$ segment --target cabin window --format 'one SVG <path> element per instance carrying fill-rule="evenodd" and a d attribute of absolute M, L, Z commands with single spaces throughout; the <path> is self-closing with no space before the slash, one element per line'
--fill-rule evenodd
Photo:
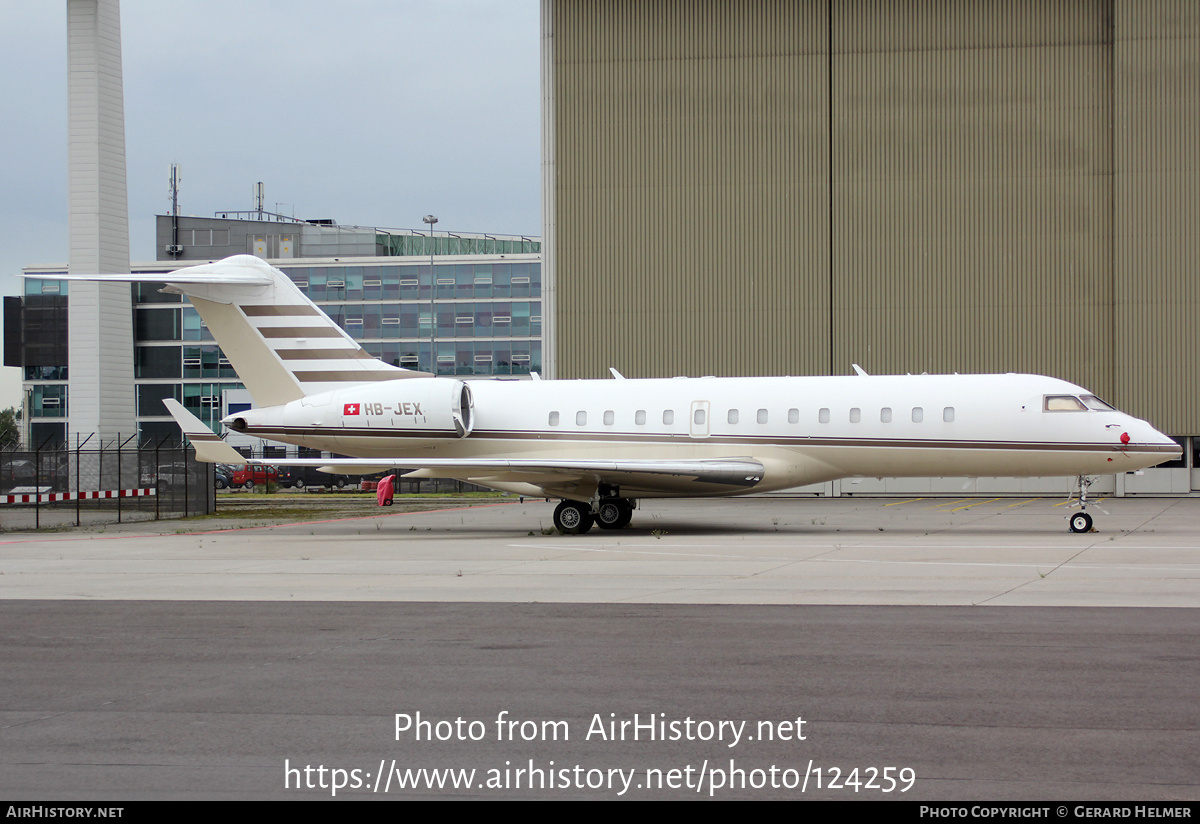
<path fill-rule="evenodd" d="M 795 424 L 799 422 L 799 410 L 796 408 L 789 408 L 787 418 L 789 424 Z"/>
<path fill-rule="evenodd" d="M 766 424 L 768 421 L 768 409 L 758 409 L 756 419 L 758 424 Z"/>
<path fill-rule="evenodd" d="M 610 426 L 614 424 L 615 415 L 613 410 L 605 410 L 603 417 L 603 421 L 604 425 Z"/>
<path fill-rule="evenodd" d="M 824 424 L 830 422 L 830 408 L 820 408 L 818 415 L 818 419 L 820 423 Z"/>
<path fill-rule="evenodd" d="M 706 420 L 706 414 L 704 408 L 697 408 L 694 412 L 694 423 L 697 425 L 704 425 Z"/>
<path fill-rule="evenodd" d="M 849 419 L 851 423 L 857 423 L 861 422 L 861 408 L 851 408 L 849 414 Z"/>
<path fill-rule="evenodd" d="M 674 414 L 673 410 L 664 410 L 662 419 L 664 425 L 674 425 Z"/>
<path fill-rule="evenodd" d="M 880 411 L 880 421 L 883 423 L 890 423 L 892 420 L 892 412 L 891 408 L 884 407 Z"/>
<path fill-rule="evenodd" d="M 737 424 L 739 420 L 739 410 L 735 409 L 729 409 L 727 416 L 727 422 L 730 424 Z"/>
<path fill-rule="evenodd" d="M 635 413 L 635 424 L 641 426 L 646 424 L 647 415 L 645 410 L 637 410 Z"/>
<path fill-rule="evenodd" d="M 923 408 L 919 407 L 914 407 L 912 410 L 912 422 L 917 423 L 921 423 L 923 420 Z"/>
<path fill-rule="evenodd" d="M 948 423 L 954 421 L 955 417 L 955 411 L 953 407 L 945 407 L 943 411 L 943 421 Z"/>
<path fill-rule="evenodd" d="M 1075 397 L 1070 395 L 1048 395 L 1044 397 L 1044 411 L 1050 412 L 1069 411 L 1067 412 L 1082 411 L 1086 411 L 1087 408 L 1082 401 Z"/>
<path fill-rule="evenodd" d="M 578 411 L 576 415 L 576 423 L 578 426 L 582 426 L 586 425 L 587 421 L 587 415 L 586 411 Z"/>
<path fill-rule="evenodd" d="M 560 413 L 557 411 L 550 411 L 548 418 L 548 425 L 553 426 L 558 426 L 560 423 Z"/>

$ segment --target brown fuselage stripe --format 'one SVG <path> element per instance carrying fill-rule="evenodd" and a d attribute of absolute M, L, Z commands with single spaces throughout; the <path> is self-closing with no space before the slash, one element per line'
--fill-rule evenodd
<path fill-rule="evenodd" d="M 370 354 L 361 349 L 350 349 L 279 349 L 274 351 L 282 360 L 331 360 L 348 359 L 375 360 Z"/>
<path fill-rule="evenodd" d="M 257 327 L 259 332 L 266 338 L 343 338 L 343 334 L 339 329 L 322 326 L 315 326 L 311 327 Z"/>
<path fill-rule="evenodd" d="M 242 304 L 240 307 L 246 316 L 263 316 L 267 317 L 294 316 L 313 316 L 321 314 L 319 310 L 314 307 L 301 305 L 293 306 L 259 305 L 248 305 Z"/>
<path fill-rule="evenodd" d="M 374 374 L 369 372 L 349 371 L 292 371 L 295 378 L 302 383 L 317 382 L 337 382 L 360 383 L 397 380 L 397 375 L 389 373 L 382 373 Z"/>
<path fill-rule="evenodd" d="M 1095 443 L 1068 443 L 926 440 L 837 439 L 800 436 L 790 437 L 743 437 L 711 436 L 707 438 L 693 438 L 685 433 L 674 436 L 622 433 L 605 434 L 591 433 L 568 434 L 521 431 L 493 431 L 473 430 L 468 439 L 512 441 L 535 440 L 565 440 L 581 442 L 625 442 L 639 444 L 675 444 L 705 442 L 727 445 L 799 447 L 804 446 L 837 447 L 972 449 L 1088 452 L 1124 452 L 1138 454 L 1169 454 L 1179 450 L 1168 445 L 1148 444 L 1119 445 Z M 339 436 L 407 439 L 445 436 L 449 430 L 401 430 L 390 427 L 297 427 L 249 426 L 242 433 L 268 437 L 272 434 L 294 437 Z"/>

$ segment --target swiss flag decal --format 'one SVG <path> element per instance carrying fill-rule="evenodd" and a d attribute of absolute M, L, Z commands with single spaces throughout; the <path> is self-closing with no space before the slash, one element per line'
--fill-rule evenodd
<path fill-rule="evenodd" d="M 344 404 L 343 415 L 347 416 L 360 414 L 360 404 L 356 403 L 348 403 Z"/>

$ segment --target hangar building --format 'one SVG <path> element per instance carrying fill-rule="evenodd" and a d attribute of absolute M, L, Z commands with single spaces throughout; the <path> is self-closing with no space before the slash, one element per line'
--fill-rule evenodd
<path fill-rule="evenodd" d="M 612 365 L 631 377 L 669 375 L 849 374 L 855 362 L 871 373 L 1035 372 L 1072 380 L 1191 444 L 1200 433 L 1200 276 L 1200 162 L 1200 6 L 1190 0 L 1023 0 L 920 2 L 885 0 L 588 2 L 544 0 L 542 8 L 547 372 L 557 377 L 600 377 Z M 1174 492 L 1200 487 L 1180 472 Z M 1189 448 L 1181 470 L 1195 463 Z"/>

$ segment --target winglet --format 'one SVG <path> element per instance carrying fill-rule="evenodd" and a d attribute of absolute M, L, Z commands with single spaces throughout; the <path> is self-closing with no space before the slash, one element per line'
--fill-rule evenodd
<path fill-rule="evenodd" d="M 162 401 L 195 448 L 197 460 L 210 463 L 245 463 L 244 457 L 213 432 L 201 421 L 182 406 L 178 401 L 169 398 Z"/>
<path fill-rule="evenodd" d="M 609 366 L 609 370 L 612 375 L 614 379 L 620 380 L 624 380 L 626 377 L 613 367 Z"/>
<path fill-rule="evenodd" d="M 857 375 L 862 376 L 868 376 L 868 373 L 864 370 L 856 362 L 851 364 Z"/>

